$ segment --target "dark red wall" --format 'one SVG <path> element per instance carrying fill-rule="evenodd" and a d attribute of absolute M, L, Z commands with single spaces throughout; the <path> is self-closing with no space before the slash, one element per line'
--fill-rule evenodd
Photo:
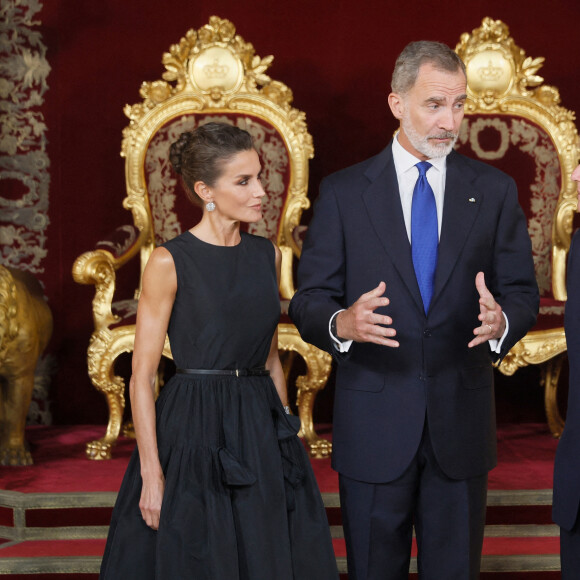
<path fill-rule="evenodd" d="M 461 34 L 479 27 L 484 16 L 503 20 L 510 28 L 513 37 L 529 56 L 547 58 L 540 73 L 548 83 L 559 87 L 564 107 L 580 109 L 576 91 L 580 83 L 580 55 L 577 29 L 580 18 L 580 4 L 575 0 L 552 2 L 532 0 L 524 4 L 502 0 L 441 0 L 437 2 L 395 2 L 387 0 L 301 0 L 284 3 L 270 0 L 215 0 L 205 3 L 181 0 L 160 2 L 124 0 L 45 0 L 40 30 L 49 49 L 48 58 L 52 68 L 44 109 L 48 130 L 51 177 L 49 245 L 43 278 L 56 323 L 50 351 L 57 355 L 59 368 L 52 387 L 54 421 L 58 423 L 104 422 L 107 413 L 103 397 L 92 389 L 86 370 L 86 349 L 92 328 L 91 307 L 92 287 L 78 286 L 70 277 L 74 258 L 93 247 L 108 232 L 130 220 L 130 214 L 120 206 L 124 195 L 124 164 L 119 155 L 122 129 L 127 123 L 122 106 L 138 102 L 141 81 L 159 79 L 163 71 L 161 56 L 191 28 L 200 28 L 214 14 L 231 20 L 244 40 L 252 42 L 259 56 L 275 55 L 269 75 L 293 88 L 295 106 L 306 112 L 308 125 L 314 139 L 316 155 L 311 164 L 311 197 L 315 196 L 320 179 L 330 172 L 370 156 L 382 148 L 396 126 L 387 108 L 390 76 L 396 56 L 408 41 L 423 39 L 440 40 L 454 47 Z"/>

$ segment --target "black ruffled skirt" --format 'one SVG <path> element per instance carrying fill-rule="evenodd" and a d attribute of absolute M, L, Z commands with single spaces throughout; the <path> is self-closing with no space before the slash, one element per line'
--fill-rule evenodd
<path fill-rule="evenodd" d="M 141 491 L 139 455 L 135 449 L 126 472 L 114 510 L 101 571 L 100 579 L 215 580 L 336 580 L 338 576 L 326 515 L 307 455 L 298 437 L 299 419 L 285 414 L 270 377 L 195 377 L 177 374 L 163 389 L 156 406 L 159 454 L 166 482 L 158 532 L 144 524 L 138 507 Z"/>

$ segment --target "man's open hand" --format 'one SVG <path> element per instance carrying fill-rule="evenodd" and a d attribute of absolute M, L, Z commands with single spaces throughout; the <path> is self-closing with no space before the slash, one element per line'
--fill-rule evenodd
<path fill-rule="evenodd" d="M 382 281 L 376 288 L 364 294 L 352 305 L 347 310 L 339 312 L 337 316 L 337 335 L 344 340 L 353 340 L 357 342 L 369 342 L 391 347 L 398 347 L 399 343 L 391 338 L 396 335 L 396 330 L 391 327 L 392 319 L 388 316 L 376 314 L 374 311 L 378 308 L 388 305 L 391 301 L 384 295 L 387 285 Z"/>
<path fill-rule="evenodd" d="M 501 306 L 495 300 L 485 283 L 484 272 L 479 272 L 476 276 L 475 282 L 479 295 L 480 313 L 478 317 L 482 324 L 474 329 L 473 332 L 476 337 L 467 346 L 471 348 L 492 339 L 499 339 L 503 336 L 506 326 Z"/>

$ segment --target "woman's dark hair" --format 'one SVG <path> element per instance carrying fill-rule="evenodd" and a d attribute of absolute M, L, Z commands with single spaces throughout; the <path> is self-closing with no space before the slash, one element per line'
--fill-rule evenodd
<path fill-rule="evenodd" d="M 203 182 L 210 187 L 214 185 L 222 173 L 223 164 L 239 152 L 254 149 L 252 138 L 248 132 L 237 127 L 224 123 L 211 122 L 200 126 L 193 131 L 182 133 L 177 141 L 171 145 L 169 158 L 175 172 L 182 177 L 188 197 L 192 203 L 198 204 L 202 203 L 194 190 L 194 184 L 199 181 Z"/>

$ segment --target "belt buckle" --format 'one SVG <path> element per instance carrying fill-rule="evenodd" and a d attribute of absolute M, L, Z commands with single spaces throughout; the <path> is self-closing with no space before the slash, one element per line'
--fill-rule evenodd
<path fill-rule="evenodd" d="M 236 377 L 239 377 L 240 376 L 240 372 L 239 369 L 236 369 L 235 372 Z"/>

